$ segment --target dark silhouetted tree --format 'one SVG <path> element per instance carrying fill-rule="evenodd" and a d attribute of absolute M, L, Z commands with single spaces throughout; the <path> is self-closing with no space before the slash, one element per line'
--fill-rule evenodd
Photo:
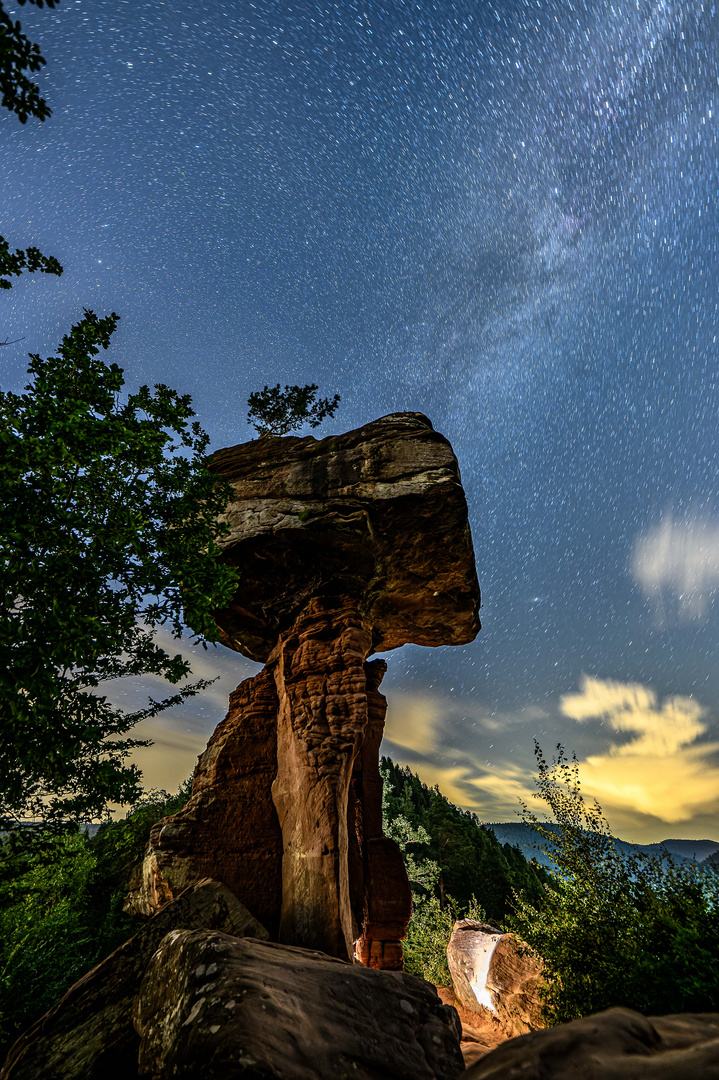
<path fill-rule="evenodd" d="M 279 383 L 273 387 L 265 386 L 262 391 L 252 393 L 248 399 L 249 412 L 248 421 L 262 437 L 286 435 L 300 428 L 307 422 L 314 429 L 328 417 L 333 417 L 340 401 L 340 394 L 335 394 L 333 399 L 317 397 L 318 388 L 316 384 L 308 384 L 302 387 L 286 385 L 283 392 Z"/>
<path fill-rule="evenodd" d="M 17 115 L 23 125 L 30 115 L 43 122 L 52 112 L 40 92 L 39 87 L 27 76 L 26 72 L 38 72 L 46 62 L 40 51 L 39 45 L 30 41 L 22 31 L 21 24 L 13 20 L 0 2 L 0 105 Z M 56 258 L 43 256 L 36 247 L 11 251 L 8 242 L 0 235 L 0 289 L 12 288 L 11 276 L 19 276 L 25 269 L 29 272 L 39 271 L 59 276 L 64 271 Z M 54 8 L 60 0 L 28 0 L 38 8 Z M 27 0 L 18 0 L 19 5 L 24 5 Z"/>
<path fill-rule="evenodd" d="M 124 736 L 136 724 L 207 686 L 202 680 L 134 713 L 112 705 L 98 689 L 101 683 L 124 676 L 152 675 L 177 685 L 189 672 L 188 662 L 158 646 L 152 629 L 166 624 L 178 638 L 186 622 L 199 639 L 217 640 L 217 628 L 209 612 L 225 605 L 235 588 L 236 572 L 219 563 L 215 519 L 227 504 L 227 484 L 208 470 L 205 453 L 209 438 L 192 418 L 191 399 L 161 384 L 125 396 L 122 368 L 102 361 L 97 354 L 108 347 L 118 316 L 100 318 L 90 311 L 64 338 L 56 357 L 31 356 L 30 381 L 24 394 L 0 393 L 0 502 L 4 508 L 0 544 L 0 829 L 27 817 L 61 821 L 100 815 L 109 801 L 128 803 L 138 798 L 140 773 L 124 761 L 136 741 Z"/>

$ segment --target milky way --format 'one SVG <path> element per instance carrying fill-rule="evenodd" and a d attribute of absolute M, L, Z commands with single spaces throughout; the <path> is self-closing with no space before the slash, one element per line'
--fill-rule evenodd
<path fill-rule="evenodd" d="M 3 296 L 3 335 L 25 340 L 1 354 L 3 386 L 22 385 L 27 351 L 49 352 L 85 306 L 122 315 L 113 356 L 133 383 L 165 381 L 192 396 L 214 448 L 246 439 L 246 396 L 266 383 L 314 381 L 343 397 L 336 424 L 346 429 L 399 408 L 424 411 L 454 445 L 467 493 L 483 598 L 483 632 L 466 649 L 406 649 L 390 656 L 388 750 L 488 818 L 507 817 L 527 783 L 533 740 L 575 748 L 613 823 L 641 837 L 719 831 L 719 784 L 713 739 L 719 727 L 719 505 L 717 429 L 719 19 L 713 4 L 694 2 L 352 2 L 64 0 L 57 11 L 18 9 L 24 26 L 49 59 L 40 81 L 54 113 L 44 125 L 2 116 L 2 233 L 15 245 L 35 244 L 65 264 L 63 279 L 28 277 Z M 208 730 L 197 709 L 180 723 Z"/>

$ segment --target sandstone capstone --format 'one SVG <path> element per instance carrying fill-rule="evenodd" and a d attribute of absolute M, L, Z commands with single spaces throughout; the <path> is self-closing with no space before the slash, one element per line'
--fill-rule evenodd
<path fill-rule="evenodd" d="M 323 594 L 353 595 L 371 632 L 371 652 L 382 652 L 410 643 L 429 646 L 463 644 L 474 639 L 479 630 L 479 593 L 465 497 L 456 458 L 447 439 L 434 430 L 428 418 L 418 413 L 399 413 L 386 416 L 355 430 L 326 438 L 264 438 L 215 452 L 210 467 L 231 483 L 232 495 L 225 517 L 230 533 L 220 541 L 224 560 L 239 569 L 238 591 L 227 609 L 215 615 L 225 644 L 260 662 L 266 662 L 281 633 L 290 629 L 309 600 Z"/>

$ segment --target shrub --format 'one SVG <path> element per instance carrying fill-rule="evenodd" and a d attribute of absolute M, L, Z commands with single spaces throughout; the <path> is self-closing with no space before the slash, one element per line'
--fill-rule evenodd
<path fill-rule="evenodd" d="M 535 828 L 556 868 L 556 881 L 544 904 L 537 905 L 520 892 L 515 897 L 515 913 L 507 922 L 545 962 L 543 993 L 545 1021 L 559 1024 L 617 1005 L 650 1013 L 719 1010 L 719 877 L 693 863 L 675 863 L 667 852 L 656 856 L 619 850 L 598 804 L 587 805 L 582 797 L 576 758 L 568 760 L 561 745 L 551 766 L 545 761 L 540 746 L 534 744 L 538 764 L 537 797 L 548 805 L 559 828 L 550 830 L 524 805 L 523 819 Z"/>

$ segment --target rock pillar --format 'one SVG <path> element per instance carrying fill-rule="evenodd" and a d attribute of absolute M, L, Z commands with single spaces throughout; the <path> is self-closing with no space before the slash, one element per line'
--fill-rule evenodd
<path fill-rule="evenodd" d="M 155 825 L 142 868 L 137 871 L 125 909 L 147 917 L 201 876 L 212 876 L 226 884 L 281 942 L 315 949 L 351 961 L 359 940 L 358 959 L 371 967 L 402 969 L 402 942 L 411 911 L 411 894 L 399 848 L 382 834 L 382 786 L 378 759 L 387 702 L 377 689 L 387 667 L 383 661 L 364 662 L 371 645 L 371 631 L 353 598 L 312 599 L 292 629 L 282 634 L 263 671 L 245 682 L 232 694 L 230 711 L 213 736 L 196 769 L 191 800 L 179 813 Z"/>
<path fill-rule="evenodd" d="M 278 773 L 271 789 L 283 836 L 281 941 L 311 947 L 349 960 L 353 955 L 355 941 L 362 933 L 362 914 L 351 902 L 357 887 L 350 879 L 350 829 L 354 830 L 353 844 L 358 845 L 357 820 L 364 815 L 364 790 L 353 792 L 351 826 L 349 821 L 351 780 L 370 733 L 366 656 L 371 646 L 371 628 L 364 622 L 355 601 L 333 602 L 315 600 L 289 633 L 283 634 L 269 664 L 276 658 L 275 677 L 278 693 Z"/>
<path fill-rule="evenodd" d="M 214 613 L 223 644 L 267 666 L 232 695 L 230 709 L 197 766 L 190 803 L 178 814 L 154 827 L 142 869 L 136 875 L 126 909 L 147 916 L 201 876 L 224 882 L 276 939 L 380 968 L 401 968 L 401 946 L 411 911 L 411 895 L 399 848 L 382 833 L 379 757 L 386 703 L 378 689 L 387 665 L 367 657 L 411 642 L 427 647 L 472 642 L 480 628 L 480 598 L 466 504 L 457 461 L 449 443 L 421 413 L 397 413 L 329 438 L 263 438 L 215 452 L 209 468 L 229 483 L 229 500 L 219 520 L 221 559 L 238 570 L 238 587 L 225 609 Z"/>

